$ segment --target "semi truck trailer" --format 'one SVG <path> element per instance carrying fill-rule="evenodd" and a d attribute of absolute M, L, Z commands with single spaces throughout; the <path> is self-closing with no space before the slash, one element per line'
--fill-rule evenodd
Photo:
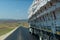
<path fill-rule="evenodd" d="M 28 19 L 29 26 L 29 31 L 30 33 L 38 36 L 39 38 L 39 40 L 60 40 L 60 0 L 33 0 L 33 1 L 30 7 L 29 8 L 29 12 L 28 10 L 29 16 L 28 15 L 29 21 Z"/>

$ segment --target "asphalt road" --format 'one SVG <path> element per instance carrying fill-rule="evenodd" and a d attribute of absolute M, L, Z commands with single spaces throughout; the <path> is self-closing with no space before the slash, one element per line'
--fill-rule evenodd
<path fill-rule="evenodd" d="M 38 40 L 38 38 L 33 35 L 30 34 L 27 28 L 21 27 L 19 27 L 15 32 L 5 39 L 6 40 Z"/>

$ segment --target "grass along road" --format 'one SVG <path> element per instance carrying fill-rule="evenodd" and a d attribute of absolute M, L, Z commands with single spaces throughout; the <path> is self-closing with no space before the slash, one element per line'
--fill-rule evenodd
<path fill-rule="evenodd" d="M 3 28 L 1 29 L 0 30 L 0 36 L 7 33 L 15 28 Z"/>
<path fill-rule="evenodd" d="M 0 23 L 0 36 L 9 32 L 21 24 L 16 22 L 14 23 Z"/>
<path fill-rule="evenodd" d="M 13 22 L 11 23 L 8 22 L 4 23 L 0 23 L 0 35 L 1 37 L 4 33 L 5 34 L 9 32 L 20 25 L 25 27 L 28 28 L 29 24 L 26 22 Z"/>

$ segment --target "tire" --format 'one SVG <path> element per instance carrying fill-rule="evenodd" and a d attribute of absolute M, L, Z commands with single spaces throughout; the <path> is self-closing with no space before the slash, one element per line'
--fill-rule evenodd
<path fill-rule="evenodd" d="M 36 35 L 37 35 L 35 28 L 33 33 Z"/>
<path fill-rule="evenodd" d="M 39 40 L 43 40 L 43 37 L 41 36 L 39 36 Z"/>
<path fill-rule="evenodd" d="M 53 36 L 52 37 L 51 35 L 50 40 L 59 40 Z"/>
<path fill-rule="evenodd" d="M 39 36 L 39 40 L 49 40 L 49 36 L 47 35 L 43 35 L 45 36 Z"/>
<path fill-rule="evenodd" d="M 34 33 L 33 34 L 33 29 L 31 28 L 29 28 L 29 33 L 33 35 Z"/>

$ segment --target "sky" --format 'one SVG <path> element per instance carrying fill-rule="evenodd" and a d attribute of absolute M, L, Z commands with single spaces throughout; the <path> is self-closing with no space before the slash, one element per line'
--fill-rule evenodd
<path fill-rule="evenodd" d="M 30 6 L 31 5 L 33 0 L 0 0 L 0 19 L 28 19 L 28 10 Z"/>

